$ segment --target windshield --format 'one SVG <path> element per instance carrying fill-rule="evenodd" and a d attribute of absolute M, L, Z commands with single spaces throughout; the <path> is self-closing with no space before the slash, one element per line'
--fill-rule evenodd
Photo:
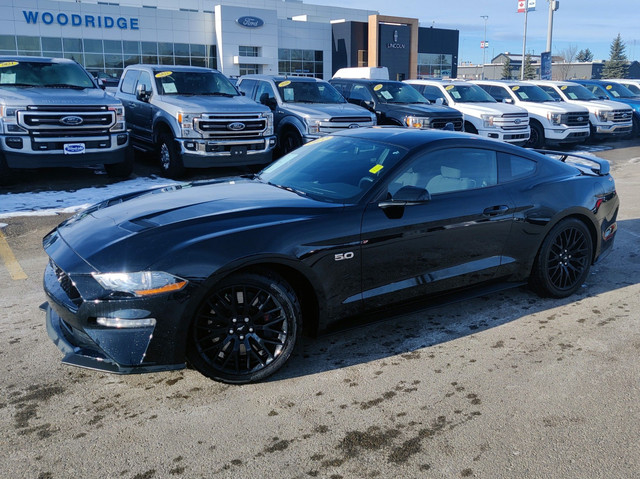
<path fill-rule="evenodd" d="M 628 83 L 623 85 L 636 96 L 640 95 L 640 86 L 639 86 L 635 84 L 628 84 Z"/>
<path fill-rule="evenodd" d="M 374 93 L 380 102 L 385 103 L 404 103 L 429 104 L 429 101 L 420 94 L 415 88 L 408 84 L 400 82 L 387 82 L 375 84 L 372 89 Z"/>
<path fill-rule="evenodd" d="M 449 84 L 444 87 L 447 92 L 453 100 L 454 102 L 471 103 L 496 103 L 496 100 L 480 87 L 476 85 L 470 84 L 457 85 Z"/>
<path fill-rule="evenodd" d="M 565 95 L 568 100 L 576 100 L 589 101 L 598 100 L 598 98 L 587 89 L 581 85 L 562 85 L 559 87 L 561 92 Z"/>
<path fill-rule="evenodd" d="M 613 98 L 625 98 L 627 99 L 632 98 L 637 99 L 636 95 L 628 88 L 620 84 L 616 83 L 608 83 L 603 86 Z"/>
<path fill-rule="evenodd" d="M 406 150 L 394 145 L 385 144 L 359 138 L 338 136 L 325 136 L 293 151 L 269 166 L 259 174 L 258 179 L 274 185 L 323 202 L 340 203 L 356 203 L 399 161 L 406 155 Z"/>
<path fill-rule="evenodd" d="M 284 80 L 276 83 L 280 95 L 283 102 L 320 103 L 345 103 L 346 101 L 338 91 L 331 85 L 327 82 L 323 82 L 294 80 Z"/>
<path fill-rule="evenodd" d="M 555 101 L 552 97 L 538 86 L 530 85 L 515 85 L 510 88 L 520 101 L 527 102 L 533 102 L 538 103 L 550 101 Z"/>
<path fill-rule="evenodd" d="M 155 73 L 156 84 L 159 92 L 164 95 L 209 95 L 232 96 L 238 96 L 239 94 L 235 88 L 225 76 L 220 73 L 211 71 L 167 71 L 159 71 Z"/>
<path fill-rule="evenodd" d="M 0 86 L 35 87 L 74 88 L 74 89 L 97 88 L 93 82 L 89 74 L 77 63 L 58 62 L 21 61 L 5 61 L 0 58 Z"/>

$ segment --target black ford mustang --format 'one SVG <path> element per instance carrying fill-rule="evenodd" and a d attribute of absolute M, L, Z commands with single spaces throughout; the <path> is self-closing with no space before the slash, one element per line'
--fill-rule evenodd
<path fill-rule="evenodd" d="M 183 184 L 117 197 L 96 205 L 68 219 L 44 238 L 44 247 L 51 260 L 44 274 L 48 334 L 65 354 L 65 363 L 122 374 L 183 368 L 187 361 L 208 377 L 233 384 L 260 380 L 275 372 L 287 361 L 302 330 L 324 330 L 343 318 L 410 301 L 493 282 L 520 284 L 527 281 L 538 294 L 561 298 L 575 292 L 584 282 L 591 264 L 610 251 L 614 241 L 619 202 L 606 160 L 562 154 L 547 155 L 462 133 L 389 128 L 353 130 L 317 140 L 285 156 L 255 176 Z"/>

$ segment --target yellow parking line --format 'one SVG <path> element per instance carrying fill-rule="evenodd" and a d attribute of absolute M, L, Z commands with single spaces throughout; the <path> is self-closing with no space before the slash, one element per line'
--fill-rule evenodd
<path fill-rule="evenodd" d="M 9 272 L 12 279 L 17 280 L 27 279 L 27 276 L 21 267 L 19 263 L 15 257 L 2 231 L 0 231 L 0 257 L 3 261 Z"/>

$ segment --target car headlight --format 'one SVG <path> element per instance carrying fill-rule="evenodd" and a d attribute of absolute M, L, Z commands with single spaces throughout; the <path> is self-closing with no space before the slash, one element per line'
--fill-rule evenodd
<path fill-rule="evenodd" d="M 115 125 L 109 129 L 114 132 L 119 131 L 125 131 L 126 127 L 125 118 L 125 111 L 123 106 L 110 106 L 108 111 L 112 111 L 115 113 L 116 121 Z"/>
<path fill-rule="evenodd" d="M 548 113 L 547 115 L 548 119 L 552 125 L 558 125 L 563 124 L 563 115 L 560 113 Z"/>
<path fill-rule="evenodd" d="M 263 114 L 262 112 L 262 117 L 266 118 L 267 125 L 266 126 L 265 132 L 265 136 L 269 136 L 274 134 L 274 130 L 273 113 L 271 112 L 264 112 Z"/>
<path fill-rule="evenodd" d="M 168 273 L 159 271 L 141 271 L 143 272 L 120 273 L 92 273 L 93 278 L 106 290 L 114 292 L 125 293 L 138 297 L 143 297 L 165 293 L 178 291 L 182 289 L 187 285 L 188 281 Z"/>
<path fill-rule="evenodd" d="M 200 114 L 196 113 L 192 113 L 178 112 L 177 117 L 177 121 L 180 127 L 181 131 L 181 137 L 186 138 L 200 137 L 199 133 L 196 131 L 197 121 L 200 118 Z"/>
<path fill-rule="evenodd" d="M 405 123 L 408 127 L 413 128 L 430 128 L 430 118 L 425 117 L 407 116 L 405 119 Z"/>
<path fill-rule="evenodd" d="M 17 111 L 20 109 L 17 107 L 0 105 L 0 121 L 3 125 L 0 125 L 0 132 L 4 130 L 5 133 L 26 133 L 26 130 L 17 125 Z"/>
<path fill-rule="evenodd" d="M 597 110 L 595 113 L 597 118 L 601 121 L 612 121 L 614 115 L 612 111 L 606 110 Z"/>
<path fill-rule="evenodd" d="M 481 117 L 483 121 L 483 126 L 486 128 L 491 128 L 495 127 L 494 123 L 495 115 L 487 114 L 482 114 Z"/>
<path fill-rule="evenodd" d="M 320 124 L 322 120 L 323 119 L 313 118 L 305 118 L 305 122 L 307 126 L 307 130 L 308 134 L 316 134 L 320 133 Z"/>

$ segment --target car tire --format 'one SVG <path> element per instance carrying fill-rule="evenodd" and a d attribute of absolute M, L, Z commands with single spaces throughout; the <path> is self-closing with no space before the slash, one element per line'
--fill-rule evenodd
<path fill-rule="evenodd" d="M 639 118 L 634 114 L 632 122 L 632 131 L 630 136 L 633 138 L 640 136 L 640 118 Z"/>
<path fill-rule="evenodd" d="M 13 181 L 12 174 L 10 169 L 7 164 L 6 160 L 2 152 L 0 152 L 0 185 L 10 185 Z"/>
<path fill-rule="evenodd" d="M 280 144 L 280 149 L 283 156 L 298 148 L 302 145 L 302 139 L 299 133 L 296 131 L 288 130 L 290 131 L 285 132 L 281 139 Z"/>
<path fill-rule="evenodd" d="M 543 147 L 545 143 L 544 129 L 538 122 L 532 121 L 534 122 L 530 122 L 530 139 L 526 142 L 525 147 L 539 149 Z"/>
<path fill-rule="evenodd" d="M 569 296 L 576 292 L 584 282 L 589 272 L 593 256 L 593 244 L 591 235 L 586 225 L 578 219 L 571 218 L 563 220 L 554 226 L 543 241 L 534 263 L 530 280 L 530 285 L 540 296 L 560 298 Z"/>
<path fill-rule="evenodd" d="M 182 159 L 178 150 L 176 142 L 172 134 L 167 132 L 164 132 L 159 134 L 158 149 L 158 154 L 162 175 L 169 178 L 178 179 L 184 175 L 185 169 Z"/>
<path fill-rule="evenodd" d="M 253 273 L 247 272 L 233 274 L 223 279 L 208 292 L 193 316 L 189 332 L 187 355 L 190 364 L 204 375 L 212 379 L 233 384 L 243 384 L 259 381 L 273 374 L 285 364 L 295 347 L 301 327 L 301 309 L 296 294 L 287 282 L 278 275 L 268 272 Z"/>
<path fill-rule="evenodd" d="M 130 177 L 133 172 L 134 162 L 134 153 L 132 147 L 128 146 L 124 154 L 124 161 L 119 163 L 111 164 L 105 164 L 104 167 L 109 177 L 120 178 L 126 178 Z"/>

